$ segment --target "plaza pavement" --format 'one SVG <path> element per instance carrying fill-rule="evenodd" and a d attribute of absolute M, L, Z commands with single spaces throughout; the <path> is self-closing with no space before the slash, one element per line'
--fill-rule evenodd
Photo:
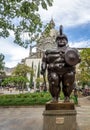
<path fill-rule="evenodd" d="M 43 116 L 42 114 L 44 110 L 44 106 L 38 106 L 36 107 L 28 107 L 7 108 L 0 107 L 0 130 L 42 130 L 43 122 Z M 76 130 L 90 130 L 90 100 L 87 99 L 90 98 L 90 97 L 87 98 L 83 98 L 79 99 L 79 106 L 76 106 L 77 114 L 77 119 L 78 129 Z"/>

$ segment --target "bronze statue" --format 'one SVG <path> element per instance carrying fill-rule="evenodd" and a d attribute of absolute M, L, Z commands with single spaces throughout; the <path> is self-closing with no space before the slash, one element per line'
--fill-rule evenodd
<path fill-rule="evenodd" d="M 53 100 L 54 101 L 58 101 L 58 99 L 60 94 L 61 86 L 61 82 L 62 84 L 62 90 L 64 94 L 65 98 L 64 102 L 69 102 L 70 100 L 70 95 L 73 89 L 73 87 L 75 80 L 75 65 L 79 63 L 80 61 L 80 57 L 78 52 L 76 48 L 70 48 L 68 44 L 68 39 L 66 35 L 64 34 L 63 33 L 62 24 L 60 27 L 60 32 L 59 36 L 56 37 L 57 48 L 49 50 L 46 50 L 42 59 L 41 72 L 42 75 L 44 75 L 47 68 L 48 74 L 49 90 L 52 96 Z"/>

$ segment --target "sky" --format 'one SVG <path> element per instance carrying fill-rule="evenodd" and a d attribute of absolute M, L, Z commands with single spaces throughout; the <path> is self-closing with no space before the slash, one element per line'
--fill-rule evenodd
<path fill-rule="evenodd" d="M 68 38 L 69 44 L 71 47 L 82 48 L 86 48 L 86 47 L 90 48 L 90 0 L 61 0 L 54 0 L 53 5 L 52 7 L 48 7 L 48 11 L 44 10 L 40 7 L 39 13 L 42 20 L 44 24 L 49 23 L 52 17 L 55 23 L 55 29 L 59 31 L 59 26 L 62 25 L 63 25 L 63 29 L 65 34 L 66 34 Z M 13 44 L 14 36 L 12 31 L 10 31 L 10 37 L 6 39 L 1 38 L 0 41 L 0 53 L 3 53 L 5 57 L 5 66 L 10 68 L 14 67 L 19 63 L 20 63 L 22 59 L 28 57 L 29 55 L 29 48 L 27 49 L 24 48 L 19 46 L 14 43 Z"/>

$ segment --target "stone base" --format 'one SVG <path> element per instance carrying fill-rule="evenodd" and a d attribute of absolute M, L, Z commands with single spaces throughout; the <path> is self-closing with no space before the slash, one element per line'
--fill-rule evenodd
<path fill-rule="evenodd" d="M 45 110 L 74 110 L 75 108 L 74 103 L 68 102 L 47 102 L 45 106 Z"/>
<path fill-rule="evenodd" d="M 43 113 L 44 118 L 43 123 L 43 130 L 77 130 L 76 117 L 76 111 L 73 105 L 75 104 L 69 103 L 47 103 L 45 107 L 45 111 Z"/>

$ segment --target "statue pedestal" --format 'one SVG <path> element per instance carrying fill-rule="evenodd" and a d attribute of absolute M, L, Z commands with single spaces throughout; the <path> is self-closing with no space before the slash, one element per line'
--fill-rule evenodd
<path fill-rule="evenodd" d="M 77 126 L 76 121 L 76 111 L 73 103 L 63 103 L 59 102 L 57 103 L 46 103 L 45 110 L 43 113 L 44 118 L 43 121 L 43 130 L 76 130 Z"/>

